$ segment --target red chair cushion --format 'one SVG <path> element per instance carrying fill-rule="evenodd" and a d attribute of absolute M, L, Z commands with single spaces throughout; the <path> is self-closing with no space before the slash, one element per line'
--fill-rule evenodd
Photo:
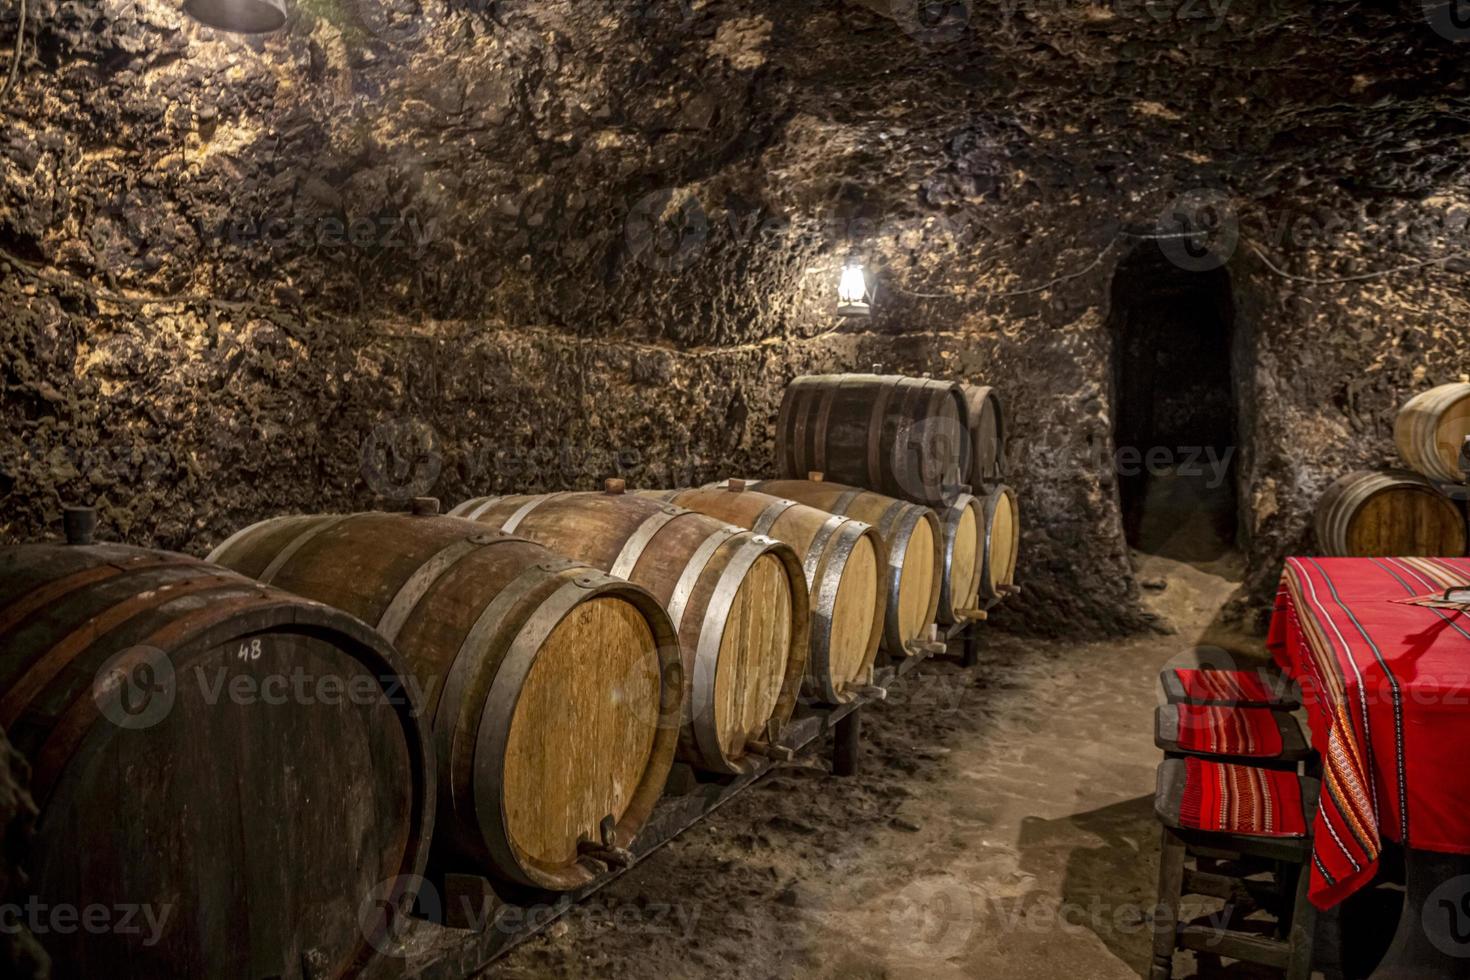
<path fill-rule="evenodd" d="M 1280 728 L 1271 710 L 1263 708 L 1181 704 L 1176 706 L 1178 715 L 1178 744 L 1181 750 L 1206 754 L 1261 758 L 1276 758 L 1284 752 L 1284 744 Z"/>
<path fill-rule="evenodd" d="M 1189 701 L 1257 705 L 1277 703 L 1281 699 L 1268 689 L 1258 673 L 1254 671 L 1175 669 L 1175 673 Z"/>
<path fill-rule="evenodd" d="M 1190 757 L 1185 759 L 1186 780 L 1181 800 L 1179 817 L 1181 826 L 1203 831 L 1267 837 L 1306 837 L 1307 830 L 1299 780 L 1294 773 L 1216 762 Z"/>

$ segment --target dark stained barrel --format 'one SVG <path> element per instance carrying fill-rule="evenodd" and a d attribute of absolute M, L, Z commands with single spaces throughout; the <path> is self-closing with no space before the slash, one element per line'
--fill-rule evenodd
<path fill-rule="evenodd" d="M 22 886 L 26 879 L 24 870 L 32 852 L 31 839 L 37 814 L 28 789 L 30 774 L 29 766 L 0 730 L 0 900 L 12 902 L 25 900 Z M 45 953 L 23 919 L 19 918 L 0 931 L 0 960 L 17 980 L 41 980 L 48 975 L 48 962 Z"/>
<path fill-rule="evenodd" d="M 1432 482 L 1409 471 L 1363 472 L 1350 473 L 1334 483 L 1320 499 L 1315 516 L 1316 539 L 1323 556 L 1356 557 L 1464 556 L 1467 544 L 1465 519 L 1459 504 L 1442 494 Z"/>
<path fill-rule="evenodd" d="M 425 865 L 434 804 L 432 763 L 411 684 L 390 644 L 352 617 L 186 556 L 119 546 L 24 545 L 0 550 L 0 724 L 33 765 L 32 790 L 40 810 L 29 888 L 48 907 L 134 909 L 129 923 L 40 935 L 59 977 L 239 977 L 346 977 L 370 964 L 393 909 L 407 902 Z"/>
<path fill-rule="evenodd" d="M 965 423 L 967 408 L 961 388 L 956 383 L 892 376 L 860 375 L 825 375 L 799 377 L 786 388 L 777 423 L 777 465 L 782 477 L 805 478 L 809 472 L 821 471 L 831 480 L 936 507 L 946 507 L 960 486 L 969 484 L 971 437 Z"/>
<path fill-rule="evenodd" d="M 834 704 L 849 702 L 855 689 L 868 684 L 886 613 L 884 568 L 887 560 L 882 541 L 871 525 L 792 501 L 746 489 L 741 481 L 732 481 L 728 488 L 646 492 L 650 496 L 789 543 L 801 557 L 811 598 L 811 634 L 804 693 L 811 698 Z"/>
<path fill-rule="evenodd" d="M 436 694 L 427 706 L 440 777 L 435 867 L 477 872 L 518 884 L 560 891 L 584 886 L 606 870 L 604 859 L 629 846 L 647 819 L 667 780 L 677 742 L 683 684 L 678 645 L 667 614 L 650 593 L 527 541 L 462 520 L 428 515 L 363 514 L 279 518 L 247 528 L 218 548 L 212 557 L 232 568 L 359 616 L 394 642 L 422 685 Z"/>
<path fill-rule="evenodd" d="M 681 759 L 706 770 L 724 773 L 748 772 L 750 745 L 769 742 L 790 719 L 800 693 L 809 650 L 809 595 L 800 561 L 790 545 L 695 512 L 617 489 L 604 493 L 563 493 L 470 500 L 450 512 L 510 533 L 520 534 L 605 571 L 646 587 L 667 608 L 680 638 L 685 667 L 687 708 L 679 746 Z"/>
<path fill-rule="evenodd" d="M 970 436 L 971 446 L 968 482 L 974 488 L 986 487 L 1003 478 L 1005 473 L 1006 433 L 1003 405 L 998 392 L 993 387 L 960 384 L 966 408 L 965 423 Z"/>

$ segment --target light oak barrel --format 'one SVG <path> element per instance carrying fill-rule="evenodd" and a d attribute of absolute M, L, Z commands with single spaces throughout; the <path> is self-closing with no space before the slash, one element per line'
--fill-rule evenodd
<path fill-rule="evenodd" d="M 939 606 L 943 572 L 942 530 L 937 514 L 926 506 L 823 480 L 746 481 L 747 486 L 760 492 L 798 501 L 828 512 L 861 520 L 873 526 L 884 543 L 887 555 L 886 590 L 883 649 L 895 656 L 911 656 L 934 622 Z"/>
<path fill-rule="evenodd" d="M 969 494 L 959 494 L 952 505 L 938 514 L 941 528 L 942 568 L 940 599 L 936 614 L 938 622 L 947 625 L 968 621 L 982 608 L 980 595 L 989 535 L 982 501 Z"/>
<path fill-rule="evenodd" d="M 993 487 L 981 500 L 984 517 L 985 539 L 980 587 L 980 599 L 991 606 L 1013 592 L 1020 545 L 1020 514 L 1018 501 L 1013 489 L 1005 485 Z"/>
<path fill-rule="evenodd" d="M 57 976 L 144 978 L 301 976 L 305 964 L 320 978 L 354 975 L 374 962 L 394 912 L 411 902 L 427 860 L 435 804 L 433 760 L 404 666 L 390 644 L 351 616 L 186 556 L 117 545 L 24 545 L 0 549 L 0 725 L 33 765 L 32 791 L 40 810 L 27 892 L 48 907 L 132 909 L 135 928 L 41 933 Z M 140 911 L 145 908 L 161 925 L 156 937 Z"/>
<path fill-rule="evenodd" d="M 1434 480 L 1447 483 L 1463 483 L 1466 478 L 1459 467 L 1459 459 L 1466 440 L 1470 435 L 1470 383 L 1454 383 L 1437 387 L 1413 397 L 1400 411 L 1395 422 L 1395 439 L 1400 456 L 1415 471 Z"/>
<path fill-rule="evenodd" d="M 647 588 L 668 610 L 680 638 L 686 676 L 686 707 L 680 741 L 680 758 L 700 768 L 724 774 L 750 771 L 749 748 L 770 742 L 790 718 L 798 701 L 808 655 L 809 597 L 800 560 L 790 545 L 673 505 L 626 493 L 554 493 L 534 496 L 494 497 L 466 501 L 451 513 L 486 525 L 519 534 Z"/>
<path fill-rule="evenodd" d="M 860 375 L 822 375 L 796 378 L 786 389 L 777 422 L 776 448 L 779 471 L 783 477 L 800 478 L 818 470 L 837 482 L 868 488 L 886 495 L 938 507 L 947 505 L 961 485 L 969 483 L 971 436 L 965 424 L 966 406 L 960 386 L 955 383 L 894 376 Z"/>
<path fill-rule="evenodd" d="M 987 487 L 1005 476 L 1006 433 L 1004 408 L 999 394 L 994 387 L 960 384 L 966 410 L 965 424 L 970 436 L 971 451 L 967 482 L 974 488 Z"/>
<path fill-rule="evenodd" d="M 1323 555 L 1334 557 L 1360 557 L 1463 556 L 1466 551 L 1466 524 L 1460 505 L 1438 491 L 1434 484 L 1419 475 L 1405 471 L 1372 472 L 1365 471 L 1348 474 L 1334 483 L 1319 500 L 1314 521 L 1318 545 Z"/>
<path fill-rule="evenodd" d="M 643 492 L 650 496 L 786 542 L 800 554 L 811 599 L 811 628 L 804 695 L 834 705 L 852 700 L 855 689 L 868 683 L 883 629 L 886 607 L 884 587 L 886 556 L 882 540 L 869 524 L 749 489 L 735 481 L 732 489 L 703 489 Z"/>
<path fill-rule="evenodd" d="M 605 858 L 632 843 L 663 790 L 675 753 L 683 674 L 673 628 L 660 604 L 644 590 L 553 553 L 541 545 L 462 520 L 433 516 L 360 514 L 277 518 L 243 530 L 219 547 L 211 558 L 241 572 L 351 613 L 374 626 L 396 644 L 429 697 L 427 714 L 439 767 L 439 819 L 434 864 L 447 870 L 474 871 L 521 885 L 563 892 L 587 884 L 606 870 Z"/>

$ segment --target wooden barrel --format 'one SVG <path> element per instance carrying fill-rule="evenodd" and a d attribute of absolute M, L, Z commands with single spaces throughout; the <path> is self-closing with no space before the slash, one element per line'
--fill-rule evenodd
<path fill-rule="evenodd" d="M 935 621 L 938 608 L 942 579 L 942 532 L 937 515 L 928 507 L 824 480 L 745 481 L 747 486 L 764 493 L 798 501 L 830 513 L 854 518 L 873 525 L 888 552 L 883 648 L 894 656 L 910 656 Z"/>
<path fill-rule="evenodd" d="M 747 753 L 771 741 L 790 718 L 801 689 L 808 654 L 809 598 L 800 562 L 791 546 L 686 509 L 618 491 L 606 493 L 564 493 L 470 500 L 451 513 L 530 538 L 646 588 L 668 609 L 683 649 L 686 684 L 686 705 L 679 756 L 697 767 L 726 774 L 750 771 Z"/>
<path fill-rule="evenodd" d="M 914 378 L 868 375 L 827 375 L 796 378 L 786 389 L 777 424 L 776 453 L 781 476 L 799 478 L 818 470 L 833 480 L 936 507 L 945 506 L 969 479 L 971 438 L 965 425 L 966 405 L 959 384 Z"/>
<path fill-rule="evenodd" d="M 40 810 L 28 891 L 47 908 L 131 913 L 127 921 L 39 936 L 59 977 L 301 977 L 306 964 L 321 978 L 351 975 L 366 967 L 388 935 L 389 917 L 413 896 L 425 864 L 434 809 L 433 766 L 413 689 L 389 643 L 350 616 L 185 556 L 114 545 L 23 545 L 0 550 L 0 724 L 34 767 L 32 790 Z"/>
<path fill-rule="evenodd" d="M 25 902 L 23 883 L 27 881 L 25 869 L 30 860 L 32 831 L 37 813 L 29 793 L 30 768 L 23 758 L 0 730 L 0 896 L 7 902 Z M 22 912 L 0 934 L 0 960 L 16 980 L 42 980 L 49 976 L 49 961 L 25 922 Z"/>
<path fill-rule="evenodd" d="M 1359 557 L 1464 556 L 1467 544 L 1465 519 L 1458 504 L 1438 491 L 1430 481 L 1408 471 L 1366 472 L 1348 474 L 1332 485 L 1319 501 L 1315 517 L 1315 529 L 1319 548 L 1326 557 Z"/>
<path fill-rule="evenodd" d="M 1466 440 L 1470 435 L 1470 383 L 1454 383 L 1433 388 L 1414 397 L 1399 411 L 1395 426 L 1395 440 L 1401 457 L 1415 471 L 1434 480 L 1459 484 L 1466 479 L 1459 466 L 1459 459 Z"/>
<path fill-rule="evenodd" d="M 746 489 L 741 481 L 731 481 L 730 488 L 647 492 L 650 496 L 790 544 L 801 556 L 811 601 L 811 626 L 804 694 L 834 705 L 851 700 L 855 689 L 867 683 L 882 634 L 886 608 L 883 570 L 887 559 L 881 539 L 870 525 L 795 502 Z"/>
<path fill-rule="evenodd" d="M 970 438 L 970 464 L 967 482 L 975 488 L 987 486 L 1004 477 L 1006 444 L 1006 434 L 1003 406 L 999 395 L 993 387 L 960 384 L 966 408 L 965 422 Z"/>
<path fill-rule="evenodd" d="M 1015 493 L 1009 486 L 1001 485 L 992 489 L 983 499 L 985 538 L 980 589 L 980 597 L 988 606 L 1017 590 L 1014 584 L 1020 541 L 1020 513 Z"/>
<path fill-rule="evenodd" d="M 676 642 L 665 612 L 647 591 L 552 553 L 538 544 L 462 521 L 434 516 L 363 514 L 278 518 L 247 528 L 221 545 L 211 557 L 241 572 L 351 613 L 371 624 L 397 645 L 421 684 L 436 694 L 428 714 L 440 776 L 435 865 L 545 889 L 570 891 L 601 874 L 598 849 L 627 848 L 648 817 L 666 782 L 676 743 L 682 680 Z"/>
<path fill-rule="evenodd" d="M 970 619 L 980 609 L 980 594 L 988 533 L 982 502 L 971 494 L 960 494 L 950 507 L 939 514 L 942 548 L 942 568 L 940 598 L 936 616 L 940 623 L 951 625 Z"/>

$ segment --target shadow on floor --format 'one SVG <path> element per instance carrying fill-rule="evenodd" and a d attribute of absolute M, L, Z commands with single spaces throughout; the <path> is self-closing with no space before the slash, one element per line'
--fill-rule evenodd
<path fill-rule="evenodd" d="M 1153 936 L 1150 916 L 1157 899 L 1159 826 L 1153 811 L 1152 794 L 1058 820 L 1026 819 L 1020 836 L 1021 868 L 1041 874 L 1049 863 L 1045 854 L 1060 847 L 1071 848 L 1060 892 L 1062 905 L 1060 929 L 1090 931 L 1119 960 L 1144 979 L 1149 975 Z M 1362 980 L 1371 973 L 1388 947 L 1401 910 L 1402 890 L 1382 882 L 1403 876 L 1388 853 L 1385 872 L 1375 887 L 1368 888 L 1337 909 L 1320 917 L 1315 968 L 1351 980 Z M 1279 980 L 1281 973 L 1253 964 L 1198 960 L 1191 954 L 1176 955 L 1175 980 Z M 1094 846 L 1075 846 L 1079 834 L 1094 839 Z"/>
<path fill-rule="evenodd" d="M 1061 889 L 1063 929 L 1091 931 L 1118 958 L 1141 976 L 1147 975 L 1153 941 L 1149 913 L 1156 901 L 1159 831 L 1151 794 L 1058 820 L 1024 819 L 1019 842 L 1022 869 L 1040 874 L 1055 861 L 1047 861 L 1046 852 L 1061 848 L 1070 849 Z M 1093 846 L 1076 846 L 1079 835 L 1094 840 Z"/>

